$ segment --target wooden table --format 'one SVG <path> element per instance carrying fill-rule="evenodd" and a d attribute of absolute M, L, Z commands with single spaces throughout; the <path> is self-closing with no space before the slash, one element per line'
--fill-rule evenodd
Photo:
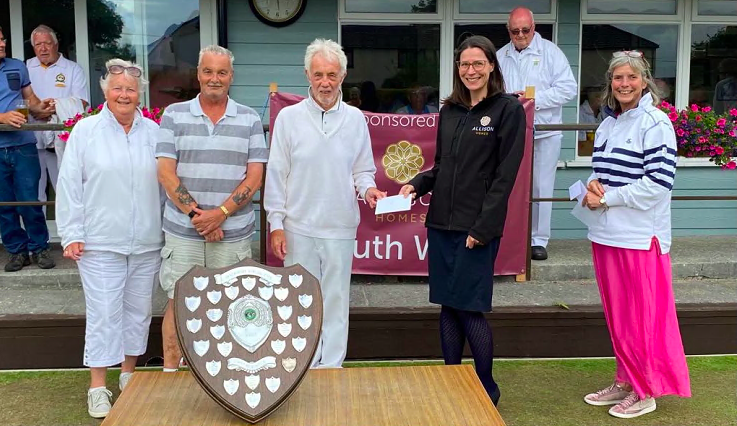
<path fill-rule="evenodd" d="M 367 368 L 324 369 L 310 370 L 293 396 L 272 414 L 258 424 L 266 426 L 352 426 L 356 425 L 377 426 L 418 426 L 422 425 L 463 426 L 501 426 L 505 425 L 483 388 L 471 365 L 453 366 L 423 366 Z M 101 426 L 219 426 L 248 424 L 215 403 L 199 386 L 189 372 L 166 373 L 160 372 L 136 372 Z"/>

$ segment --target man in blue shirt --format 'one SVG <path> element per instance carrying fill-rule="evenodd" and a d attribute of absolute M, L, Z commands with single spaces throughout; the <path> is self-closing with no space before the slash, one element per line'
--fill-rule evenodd
<path fill-rule="evenodd" d="M 31 264 L 31 256 L 41 269 L 53 268 L 56 264 L 50 255 L 48 246 L 49 234 L 41 206 L 28 206 L 18 207 L 0 206 L 0 232 L 3 244 L 10 255 L 4 269 L 7 273 L 17 271 Z M 35 137 L 31 131 L 0 131 L 0 202 L 29 201 L 38 201 L 38 184 L 40 177 L 40 168 Z M 0 124 L 6 124 L 18 128 L 27 121 L 25 115 L 15 110 L 18 104 L 24 99 L 28 101 L 30 113 L 36 118 L 43 119 L 50 117 L 54 112 L 53 103 L 49 100 L 40 101 L 32 90 L 27 69 L 23 62 L 12 58 L 6 58 L 6 40 L 0 27 Z M 19 223 L 22 216 L 25 229 Z"/>

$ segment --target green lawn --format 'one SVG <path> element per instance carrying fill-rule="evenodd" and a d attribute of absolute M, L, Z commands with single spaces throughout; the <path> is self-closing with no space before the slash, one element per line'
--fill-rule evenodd
<path fill-rule="evenodd" d="M 737 356 L 718 357 L 689 357 L 693 398 L 687 399 L 668 397 L 659 399 L 657 411 L 637 419 L 627 420 L 616 419 L 607 414 L 608 407 L 592 407 L 582 402 L 583 395 L 609 384 L 614 370 L 614 360 L 496 361 L 495 376 L 503 395 L 498 409 L 508 426 L 595 426 L 616 425 L 659 426 L 737 426 Z M 0 425 L 52 425 L 56 426 L 99 425 L 100 421 L 90 419 L 86 412 L 86 392 L 88 376 L 87 371 L 61 371 L 57 372 L 28 372 L 0 373 Z M 391 362 L 349 363 L 349 367 L 408 365 L 412 363 Z M 109 387 L 117 398 L 117 371 L 110 371 Z"/>

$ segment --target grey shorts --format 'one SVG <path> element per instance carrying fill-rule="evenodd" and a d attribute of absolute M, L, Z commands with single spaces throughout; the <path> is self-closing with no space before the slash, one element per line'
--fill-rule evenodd
<path fill-rule="evenodd" d="M 203 241 L 194 241 L 181 238 L 165 233 L 165 245 L 161 251 L 162 260 L 160 274 L 160 281 L 162 289 L 166 292 L 169 299 L 173 299 L 176 282 L 194 266 L 199 265 L 209 268 L 219 268 L 229 266 L 252 256 L 251 243 L 251 237 L 239 241 L 207 243 Z"/>

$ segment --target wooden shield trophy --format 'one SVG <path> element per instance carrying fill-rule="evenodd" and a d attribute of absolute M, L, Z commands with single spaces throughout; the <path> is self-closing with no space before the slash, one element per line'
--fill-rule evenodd
<path fill-rule="evenodd" d="M 175 293 L 176 331 L 183 354 L 195 378 L 209 396 L 230 412 L 249 422 L 254 423 L 266 417 L 286 401 L 296 389 L 309 368 L 319 342 L 322 323 L 322 297 L 318 280 L 300 265 L 283 268 L 265 266 L 249 259 L 225 268 L 211 270 L 196 266 L 177 282 Z"/>

